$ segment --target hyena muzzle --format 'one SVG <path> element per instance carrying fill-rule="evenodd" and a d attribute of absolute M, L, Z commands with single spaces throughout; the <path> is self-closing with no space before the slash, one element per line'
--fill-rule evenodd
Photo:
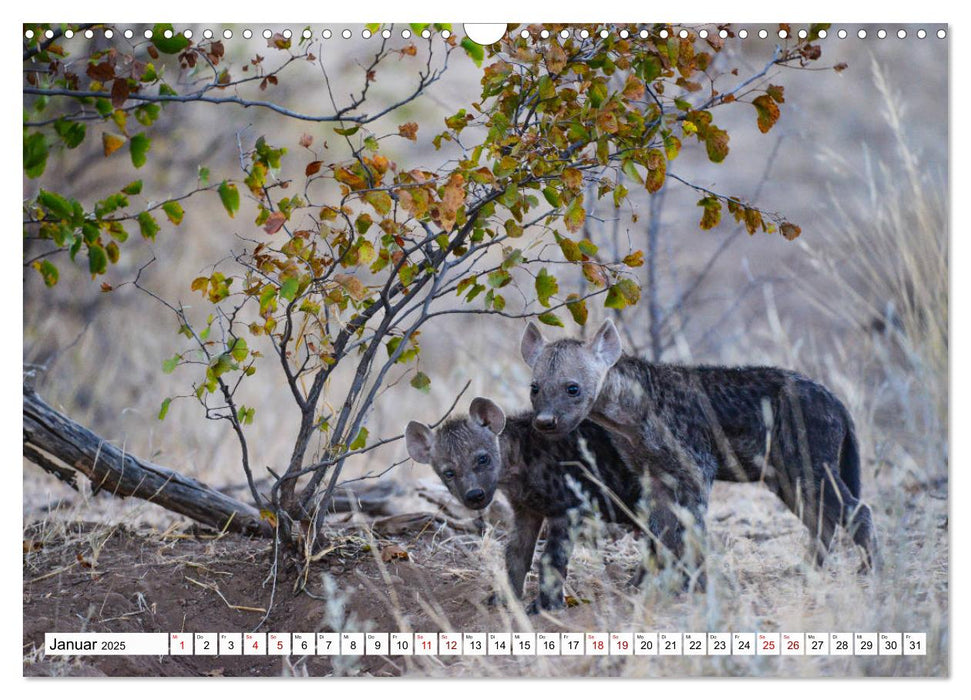
<path fill-rule="evenodd" d="M 450 419 L 434 431 L 422 423 L 410 421 L 405 432 L 408 454 L 417 462 L 430 464 L 453 495 L 470 509 L 482 509 L 490 504 L 497 488 L 505 493 L 515 515 L 505 552 L 507 575 L 512 590 L 520 599 L 542 525 L 547 523 L 546 546 L 541 558 L 539 594 L 529 607 L 529 612 L 564 607 L 563 586 L 577 530 L 583 518 L 596 511 L 605 521 L 633 525 L 641 495 L 640 475 L 626 466 L 606 430 L 588 421 L 579 423 L 576 430 L 553 439 L 533 427 L 532 413 L 506 417 L 500 407 L 486 398 L 473 399 L 468 417 Z"/>
<path fill-rule="evenodd" d="M 625 438 L 615 442 L 627 463 L 644 469 L 647 506 L 663 542 L 674 558 L 685 557 L 685 536 L 689 529 L 703 537 L 705 513 L 712 481 L 763 482 L 810 528 L 818 565 L 829 550 L 837 525 L 843 525 L 861 550 L 864 571 L 873 568 L 876 541 L 870 508 L 860 501 L 860 457 L 852 419 L 844 405 L 824 387 L 795 372 L 769 367 L 682 366 L 652 363 L 622 353 L 620 337 L 609 319 L 587 343 L 572 338 L 546 343 L 536 326 L 530 322 L 522 339 L 521 353 L 533 372 L 531 398 L 535 412 L 534 427 L 552 437 L 567 434 L 587 418 Z"/>

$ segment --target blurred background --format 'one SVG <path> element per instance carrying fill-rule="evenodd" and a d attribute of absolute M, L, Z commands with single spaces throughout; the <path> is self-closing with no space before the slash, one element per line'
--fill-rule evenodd
<path fill-rule="evenodd" d="M 768 81 L 786 87 L 781 119 L 768 135 L 759 133 L 751 104 L 719 106 L 715 121 L 731 133 L 731 153 L 723 164 L 712 164 L 698 146 L 687 143 L 670 171 L 695 183 L 779 213 L 803 229 L 797 241 L 740 231 L 727 219 L 713 231 L 700 231 L 699 193 L 669 178 L 661 196 L 638 195 L 621 211 L 602 201 L 588 215 L 591 238 L 616 242 L 616 250 L 643 249 L 649 264 L 636 270 L 644 286 L 640 303 L 615 315 L 594 299 L 586 331 L 567 320 L 567 329 L 549 329 L 548 337 L 591 332 L 608 313 L 621 324 L 628 350 L 665 362 L 778 365 L 798 370 L 826 384 L 846 403 L 857 424 L 863 453 L 865 499 L 879 502 L 877 518 L 898 520 L 914 501 L 892 499 L 893 493 L 947 495 L 948 161 L 948 41 L 927 24 L 928 36 L 897 39 L 898 25 L 881 25 L 888 37 L 857 37 L 858 25 L 839 25 L 849 36 L 821 39 L 822 58 L 805 70 L 775 69 Z M 199 319 L 209 312 L 189 283 L 259 233 L 246 206 L 230 221 L 214 193 L 193 197 L 179 229 L 164 225 L 154 244 L 132 238 L 105 279 L 118 289 L 104 294 L 83 268 L 63 264 L 59 285 L 48 290 L 33 269 L 24 272 L 24 361 L 44 366 L 36 388 L 46 401 L 125 449 L 246 499 L 238 446 L 228 424 L 207 421 L 197 402 L 175 401 L 162 422 L 156 418 L 163 398 L 189 392 L 196 377 L 189 368 L 164 375 L 161 362 L 183 348 L 171 312 L 126 283 L 154 256 L 141 281 L 164 299 L 184 302 Z M 437 421 L 466 382 L 472 383 L 455 410 L 463 413 L 474 395 L 491 396 L 510 412 L 528 407 L 528 372 L 517 350 L 525 322 L 493 316 L 443 316 L 422 332 L 420 368 L 432 379 L 430 394 L 420 393 L 403 381 L 384 392 L 366 423 L 372 440 L 400 434 L 408 420 Z M 197 104 L 166 108 L 155 126 L 144 190 L 161 198 L 185 192 L 201 165 L 209 168 L 214 180 L 240 176 L 237 140 L 247 149 L 260 136 L 297 154 L 302 133 L 340 149 L 330 126 L 282 119 L 268 111 Z M 374 54 L 376 38 L 363 40 L 356 24 L 348 41 L 339 37 L 343 26 L 332 26 L 333 38 L 323 40 L 315 26 L 314 61 L 296 66 L 263 96 L 300 112 L 332 112 L 319 65 L 325 66 L 339 103 L 359 88 L 362 66 Z M 420 125 L 416 142 L 392 138 L 388 155 L 406 167 L 438 165 L 450 157 L 431 145 L 445 118 L 478 99 L 480 70 L 456 52 L 444 77 L 422 97 L 371 126 L 381 134 L 412 120 Z M 285 466 L 298 428 L 298 413 L 278 367 L 269 357 L 244 386 L 241 402 L 258 408 L 247 437 L 257 477 Z M 25 462 L 23 519 L 43 518 L 68 505 L 77 519 L 122 519 L 134 507 L 139 521 L 163 526 L 172 516 L 161 509 L 115 502 L 105 495 L 89 502 Z M 103 159 L 99 138 L 88 138 L 79 150 L 49 161 L 44 186 L 88 202 L 136 178 L 127 159 Z M 728 42 L 719 62 L 740 67 L 738 78 L 724 77 L 723 90 L 763 69 L 778 39 L 756 37 L 761 26 L 745 25 L 750 38 Z M 417 56 L 384 65 L 369 93 L 369 106 L 395 100 L 411 91 L 425 57 L 419 40 Z M 377 472 L 406 457 L 403 440 L 347 462 L 345 479 Z M 229 64 L 244 64 L 257 53 L 279 61 L 258 32 L 247 41 L 233 25 L 234 38 L 224 41 Z M 387 476 L 404 484 L 434 476 L 429 468 L 406 460 Z M 343 374 L 328 387 L 323 400 L 342 396 Z M 87 40 L 77 36 L 65 44 L 79 53 Z M 24 180 L 24 197 L 36 195 L 37 182 Z M 292 157 L 291 166 L 299 176 L 307 159 Z M 561 293 L 570 292 L 568 276 L 561 278 Z"/>

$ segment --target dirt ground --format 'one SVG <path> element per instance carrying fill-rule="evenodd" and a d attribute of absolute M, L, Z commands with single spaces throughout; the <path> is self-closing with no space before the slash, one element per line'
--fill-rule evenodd
<path fill-rule="evenodd" d="M 36 524 L 25 529 L 23 607 L 25 676 L 522 676 L 674 676 L 745 675 L 776 676 L 934 676 L 947 668 L 946 621 L 931 621 L 923 629 L 897 629 L 888 610 L 913 605 L 932 609 L 946 606 L 946 509 L 932 501 L 935 533 L 915 532 L 912 541 L 888 543 L 894 550 L 933 549 L 940 568 L 936 587 L 917 593 L 923 600 L 906 601 L 911 592 L 895 586 L 893 580 L 907 574 L 894 556 L 874 578 L 856 574 L 858 559 L 845 538 L 821 572 L 805 564 L 808 538 L 798 521 L 767 491 L 755 485 L 716 485 L 710 517 L 709 591 L 704 594 L 664 593 L 656 579 L 637 592 L 625 586 L 637 556 L 632 534 L 607 528 L 575 552 L 568 589 L 579 604 L 554 614 L 526 617 L 521 606 L 486 607 L 492 579 L 501 573 L 501 540 L 491 528 L 484 536 L 454 530 L 440 518 L 411 515 L 334 524 L 323 556 L 311 563 L 304 579 L 297 557 L 281 557 L 275 589 L 270 575 L 274 560 L 273 542 L 175 527 L 165 531 L 90 523 Z M 42 653 L 45 632 L 103 632 L 537 631 L 927 631 L 930 654 L 926 657 L 784 657 L 508 657 L 178 657 L 46 657 Z M 408 558 L 383 561 L 393 545 L 407 551 Z M 915 606 L 895 616 L 912 627 Z M 535 571 L 527 582 L 527 595 L 536 588 Z M 302 579 L 306 590 L 293 592 Z"/>

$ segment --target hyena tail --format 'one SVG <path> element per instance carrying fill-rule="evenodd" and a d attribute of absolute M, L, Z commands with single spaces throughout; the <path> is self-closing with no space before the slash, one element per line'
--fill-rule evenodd
<path fill-rule="evenodd" d="M 847 416 L 847 428 L 840 451 L 840 478 L 854 497 L 858 499 L 861 491 L 860 460 L 859 449 L 852 420 Z"/>

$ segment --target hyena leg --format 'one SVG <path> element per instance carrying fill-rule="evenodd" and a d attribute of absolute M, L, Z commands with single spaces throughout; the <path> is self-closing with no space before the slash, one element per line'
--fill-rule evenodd
<path fill-rule="evenodd" d="M 835 518 L 847 531 L 860 551 L 862 561 L 860 569 L 860 573 L 868 573 L 874 569 L 877 552 L 877 545 L 871 510 L 866 504 L 854 497 L 840 477 L 827 476 L 828 485 L 824 492 L 825 498 L 824 508 L 832 513 L 831 518 Z"/>
<path fill-rule="evenodd" d="M 548 519 L 547 544 L 541 559 L 540 572 L 540 588 L 538 596 L 528 608 L 528 612 L 535 613 L 541 610 L 559 609 L 565 606 L 563 588 L 573 547 L 573 525 L 570 514 Z"/>
<path fill-rule="evenodd" d="M 706 576 L 704 571 L 705 519 L 708 497 L 708 489 L 703 481 L 681 475 L 681 482 L 665 483 L 671 478 L 669 473 L 663 477 L 652 479 L 651 494 L 648 500 L 649 517 L 648 522 L 652 537 L 653 552 L 659 564 L 665 568 L 674 566 L 682 571 L 684 590 L 703 590 L 706 586 Z M 643 565 L 635 577 L 643 578 L 644 573 Z"/>
<path fill-rule="evenodd" d="M 532 511 L 520 508 L 514 508 L 514 524 L 505 552 L 506 568 L 511 589 L 517 598 L 522 598 L 525 578 L 531 566 L 536 543 L 544 518 L 540 515 Z"/>

